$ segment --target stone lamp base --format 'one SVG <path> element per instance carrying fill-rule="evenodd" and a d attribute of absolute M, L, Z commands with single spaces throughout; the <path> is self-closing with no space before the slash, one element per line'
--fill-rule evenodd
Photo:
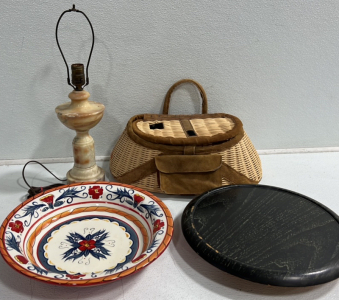
<path fill-rule="evenodd" d="M 89 169 L 91 170 L 86 170 L 86 172 L 81 172 L 84 170 L 78 168 L 74 166 L 72 169 L 67 172 L 67 183 L 70 183 L 69 184 L 78 182 L 105 181 L 105 174 L 104 170 L 96 165 L 94 168 Z"/>
<path fill-rule="evenodd" d="M 94 140 L 89 134 L 88 132 L 77 132 L 77 134 L 73 141 L 74 167 L 68 171 L 67 176 L 67 182 L 69 183 L 95 181 L 105 181 L 105 174 L 104 170 L 96 165 L 95 158 Z"/>
<path fill-rule="evenodd" d="M 95 158 L 95 153 L 94 140 L 89 134 L 89 129 L 92 128 L 98 124 L 103 116 L 105 105 L 91 101 L 87 101 L 90 95 L 87 91 L 82 91 L 74 91 L 69 94 L 70 102 L 58 106 L 55 110 L 60 121 L 67 127 L 76 131 L 76 135 L 73 141 L 74 167 L 67 172 L 67 179 L 68 183 L 96 181 L 105 181 L 105 174 L 104 170 L 96 165 Z"/>

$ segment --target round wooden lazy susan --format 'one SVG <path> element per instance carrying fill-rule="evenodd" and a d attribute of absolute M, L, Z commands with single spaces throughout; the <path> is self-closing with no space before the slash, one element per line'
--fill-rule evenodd
<path fill-rule="evenodd" d="M 6 262 L 17 271 L 32 278 L 51 283 L 63 285 L 87 286 L 106 283 L 132 274 L 148 265 L 164 252 L 171 240 L 173 229 L 173 220 L 171 214 L 165 204 L 159 199 L 150 193 L 138 188 L 117 183 L 98 182 L 94 183 L 73 184 L 53 189 L 29 199 L 12 211 L 2 224 L 0 231 L 0 251 Z"/>
<path fill-rule="evenodd" d="M 327 208 L 314 200 L 294 192 L 275 187 L 259 185 L 236 185 L 218 188 L 201 195 L 190 202 L 183 213 L 182 220 L 182 227 L 184 235 L 189 244 L 200 256 L 213 265 L 236 276 L 259 283 L 281 286 L 307 286 L 320 284 L 339 278 L 339 219 L 337 215 Z"/>

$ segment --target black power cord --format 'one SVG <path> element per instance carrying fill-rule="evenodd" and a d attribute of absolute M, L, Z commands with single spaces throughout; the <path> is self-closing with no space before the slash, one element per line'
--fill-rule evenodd
<path fill-rule="evenodd" d="M 53 188 L 56 187 L 64 185 L 65 184 L 54 184 L 42 187 L 36 187 L 29 185 L 26 179 L 24 174 L 26 166 L 31 163 L 36 163 L 43 167 L 46 171 L 47 171 L 55 178 L 60 181 L 68 181 L 65 179 L 61 179 L 59 178 L 54 174 L 45 166 L 41 163 L 37 161 L 31 160 L 33 161 L 28 161 L 24 166 L 22 172 L 22 176 L 24 181 L 29 188 L 28 193 L 27 199 L 36 195 L 37 194 Z"/>

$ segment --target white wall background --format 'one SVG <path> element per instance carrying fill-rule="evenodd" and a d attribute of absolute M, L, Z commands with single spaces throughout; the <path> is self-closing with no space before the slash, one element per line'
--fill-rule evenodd
<path fill-rule="evenodd" d="M 87 1 L 74 1 L 76 8 L 84 11 L 92 22 L 97 37 L 90 67 L 90 84 L 87 89 L 91 94 L 91 100 L 103 103 L 106 107 L 104 118 L 91 133 L 96 143 L 96 155 L 108 156 L 130 117 L 140 113 L 160 113 L 167 88 L 181 78 L 193 78 L 204 86 L 209 99 L 209 111 L 231 113 L 242 119 L 245 128 L 257 149 L 296 148 L 305 147 L 339 147 L 339 1 L 222 0 L 148 1 Z M 71 143 L 75 133 L 60 124 L 53 110 L 56 106 L 69 100 L 67 96 L 71 89 L 66 82 L 66 68 L 57 47 L 54 34 L 57 20 L 63 11 L 72 7 L 73 1 L 6 1 L 0 3 L 0 160 L 13 159 L 72 157 Z M 90 29 L 82 15 L 75 13 L 69 13 L 62 19 L 59 30 L 60 41 L 69 63 L 86 63 L 90 47 Z M 170 113 L 197 113 L 200 108 L 197 96 L 190 88 L 186 87 L 174 93 Z"/>

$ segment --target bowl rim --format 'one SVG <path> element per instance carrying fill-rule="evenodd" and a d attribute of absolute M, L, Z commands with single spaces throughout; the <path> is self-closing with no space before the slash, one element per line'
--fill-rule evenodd
<path fill-rule="evenodd" d="M 137 272 L 147 266 L 159 257 L 167 248 L 173 236 L 173 218 L 169 210 L 162 200 L 151 193 L 140 188 L 130 185 L 115 182 L 105 181 L 99 181 L 95 182 L 82 182 L 63 185 L 45 191 L 27 199 L 12 210 L 4 220 L 0 228 L 0 253 L 8 265 L 18 272 L 30 278 L 56 285 L 73 286 L 90 286 L 103 284 L 120 279 Z M 145 259 L 143 259 L 131 268 L 109 275 L 86 280 L 78 279 L 62 279 L 50 278 L 39 274 L 33 273 L 16 262 L 12 257 L 8 255 L 7 248 L 5 241 L 6 228 L 14 215 L 23 207 L 34 200 L 44 195 L 58 190 L 81 185 L 110 185 L 132 189 L 142 193 L 149 197 L 159 205 L 163 211 L 164 214 L 167 221 L 167 226 L 164 233 L 164 237 L 162 243 L 158 245 L 152 254 Z"/>

